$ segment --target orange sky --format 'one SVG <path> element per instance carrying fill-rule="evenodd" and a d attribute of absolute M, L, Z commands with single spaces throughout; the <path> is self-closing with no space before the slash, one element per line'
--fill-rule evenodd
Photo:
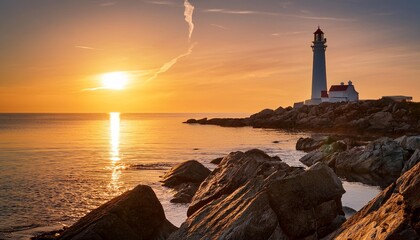
<path fill-rule="evenodd" d="M 324 1 L 314 4 L 309 1 L 220 1 L 202 2 L 189 0 L 195 7 L 193 15 L 194 30 L 190 41 L 188 25 L 184 18 L 184 1 L 59 1 L 45 0 L 37 1 L 7 0 L 0 3 L 0 28 L 3 32 L 0 41 L 0 112 L 254 112 L 264 108 L 287 106 L 310 97 L 312 62 L 311 42 L 313 33 L 319 24 L 327 37 L 327 80 L 329 85 L 352 80 L 362 99 L 374 99 L 386 95 L 413 95 L 415 102 L 420 100 L 420 32 L 418 28 L 420 4 L 415 1 L 404 1 L 400 4 L 389 1 L 343 1 L 339 3 Z M 124 90 L 99 89 L 94 91 L 84 91 L 88 88 L 101 87 L 100 74 L 115 71 L 123 71 L 130 75 L 130 81 Z M 180 55 L 185 55 L 155 78 L 151 78 L 158 70 Z"/>

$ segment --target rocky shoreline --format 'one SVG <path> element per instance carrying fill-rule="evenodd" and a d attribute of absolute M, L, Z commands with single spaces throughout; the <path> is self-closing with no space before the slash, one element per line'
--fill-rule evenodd
<path fill-rule="evenodd" d="M 313 106 L 303 106 L 299 108 L 286 107 L 286 108 L 280 107 L 274 110 L 270 109 L 265 109 L 246 118 L 237 118 L 189 119 L 183 123 L 191 124 L 216 125 L 227 127 L 239 127 L 250 126 L 256 128 L 268 128 L 290 130 L 305 130 L 329 133 L 338 133 L 355 135 L 388 136 L 420 134 L 420 103 L 412 102 L 395 102 L 391 100 L 382 99 L 380 100 L 368 100 L 356 102 L 326 103 Z"/>
<path fill-rule="evenodd" d="M 128 240 L 135 239 L 171 240 L 186 239 L 262 239 L 266 240 L 313 239 L 420 239 L 420 134 L 420 103 L 399 103 L 385 100 L 350 103 L 327 103 L 316 106 L 306 106 L 296 109 L 291 108 L 272 110 L 264 110 L 247 118 L 239 119 L 190 119 L 185 123 L 210 124 L 231 127 L 251 126 L 256 127 L 332 132 L 336 135 L 299 139 L 295 148 L 308 153 L 299 160 L 309 168 L 289 166 L 278 157 L 271 157 L 257 148 L 244 152 L 234 152 L 211 162 L 217 166 L 212 172 L 196 160 L 187 161 L 172 168 L 162 177 L 162 185 L 174 189 L 173 203 L 189 204 L 186 221 L 178 228 L 167 220 L 161 204 L 150 186 L 140 185 L 100 206 L 66 229 L 44 234 L 31 239 L 57 239 L 70 240 L 93 239 L 97 240 L 118 239 Z M 358 212 L 342 205 L 342 196 L 345 192 L 339 177 L 381 187 L 382 191 Z M 362 131 L 364 136 L 353 137 Z"/>
<path fill-rule="evenodd" d="M 70 239 L 74 240 L 85 239 L 171 239 L 313 239 L 358 239 L 369 236 L 375 239 L 418 239 L 420 235 L 420 163 L 415 164 L 363 208 L 347 220 L 344 215 L 352 210 L 342 206 L 341 199 L 344 192 L 341 181 L 332 169 L 322 161 L 317 162 L 306 170 L 299 167 L 291 167 L 276 157 L 271 157 L 260 150 L 255 149 L 244 152 L 233 152 L 224 157 L 212 172 L 197 162 L 189 161 L 172 168 L 163 178 L 162 183 L 171 187 L 183 186 L 188 188 L 188 184 L 198 184 L 196 191 L 192 191 L 193 197 L 188 209 L 188 219 L 178 228 L 172 225 L 166 218 L 162 206 L 151 188 L 147 186 L 141 185 L 111 200 L 91 212 L 67 229 L 49 236 L 45 234 L 32 239 Z"/>

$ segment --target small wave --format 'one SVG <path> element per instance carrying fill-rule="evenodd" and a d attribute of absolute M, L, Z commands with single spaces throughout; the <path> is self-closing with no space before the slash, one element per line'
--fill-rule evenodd
<path fill-rule="evenodd" d="M 20 231 L 29 230 L 27 229 L 32 229 L 40 227 L 40 225 L 38 224 L 27 224 L 29 225 L 13 226 L 12 226 L 8 228 L 4 228 L 0 229 L 0 232 L 5 233 L 10 233 Z"/>
<path fill-rule="evenodd" d="M 162 163 L 154 163 L 150 164 L 133 164 L 128 167 L 128 169 L 139 170 L 166 170 L 170 169 L 173 165 L 174 164 Z"/>

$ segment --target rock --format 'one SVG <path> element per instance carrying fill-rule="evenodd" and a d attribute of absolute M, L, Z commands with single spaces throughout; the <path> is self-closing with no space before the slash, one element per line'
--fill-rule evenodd
<path fill-rule="evenodd" d="M 389 112 L 378 112 L 371 115 L 370 118 L 369 122 L 371 126 L 370 125 L 370 129 L 385 129 L 391 127 L 392 122 L 393 118 L 392 114 Z"/>
<path fill-rule="evenodd" d="M 310 151 L 317 149 L 323 145 L 328 143 L 332 143 L 334 140 L 333 138 L 329 137 L 321 137 L 316 139 L 308 137 L 309 138 L 299 138 L 296 144 L 296 150 L 300 150 L 309 152 Z"/>
<path fill-rule="evenodd" d="M 218 165 L 223 159 L 223 157 L 219 157 L 221 158 L 217 158 L 211 161 L 212 164 L 214 164 Z"/>
<path fill-rule="evenodd" d="M 311 166 L 317 163 L 318 162 L 323 162 L 329 166 L 333 168 L 335 167 L 335 158 L 338 154 L 339 153 L 344 151 L 347 149 L 347 145 L 344 142 L 340 141 L 335 141 L 330 144 L 326 144 L 322 145 L 319 149 L 311 151 L 300 159 L 299 161 L 300 161 L 307 166 Z"/>
<path fill-rule="evenodd" d="M 406 160 L 407 160 L 407 152 L 395 141 L 389 138 L 380 138 L 370 143 L 365 147 L 355 147 L 349 150 L 339 153 L 335 158 L 335 168 L 338 170 L 355 172 L 356 173 L 373 173 L 383 175 L 388 175 L 399 176 Z"/>
<path fill-rule="evenodd" d="M 403 148 L 407 150 L 414 151 L 417 149 L 420 149 L 420 136 L 403 136 L 394 140 L 399 143 Z"/>
<path fill-rule="evenodd" d="M 173 232 L 177 229 L 166 219 L 162 206 L 151 188 L 144 185 L 140 185 L 130 190 L 102 205 L 89 213 L 63 232 L 60 238 L 62 240 L 72 240 L 93 239 L 97 240 L 106 239 L 134 240 L 139 239 L 165 239 Z"/>
<path fill-rule="evenodd" d="M 339 240 L 356 239 L 398 239 L 413 240 L 420 239 L 420 172 L 420 163 L 417 163 L 413 168 L 398 178 L 397 181 L 384 190 L 357 213 L 345 222 L 340 228 L 325 239 L 335 239 Z"/>
<path fill-rule="evenodd" d="M 293 238 L 303 238 L 311 235 L 316 232 L 315 236 L 322 237 L 338 227 L 345 221 L 344 214 L 342 210 L 341 197 L 344 192 L 341 182 L 332 170 L 324 164 L 319 163 L 308 169 L 306 172 L 277 181 L 268 186 L 268 193 L 270 197 L 270 202 L 274 211 L 277 215 L 281 229 L 289 236 Z"/>
<path fill-rule="evenodd" d="M 355 102 L 328 103 L 324 103 L 314 106 L 309 106 L 305 105 L 294 109 L 291 107 L 284 108 L 280 107 L 274 111 L 270 109 L 265 109 L 247 118 L 219 118 L 197 120 L 193 119 L 188 120 L 184 123 L 194 123 L 216 125 L 228 127 L 234 127 L 251 126 L 257 128 L 267 128 L 301 130 L 325 130 L 329 132 L 333 131 L 339 133 L 362 134 L 386 134 L 392 136 L 395 134 L 420 134 L 420 103 L 396 103 L 388 100 L 371 100 Z"/>
<path fill-rule="evenodd" d="M 198 183 L 182 183 L 174 188 L 176 192 L 174 195 L 173 199 L 170 200 L 170 202 L 175 203 L 190 203 L 194 195 L 198 189 L 200 184 Z"/>
<path fill-rule="evenodd" d="M 163 176 L 163 186 L 174 188 L 176 192 L 171 202 L 176 203 L 190 203 L 193 196 L 197 190 L 202 181 L 210 174 L 210 170 L 203 166 L 202 164 L 195 160 L 191 160 L 182 163 L 174 167 L 168 172 Z"/>
<path fill-rule="evenodd" d="M 183 183 L 200 183 L 210 174 L 210 170 L 203 166 L 202 164 L 195 160 L 191 160 L 182 163 L 174 167 L 168 172 L 163 176 L 163 186 L 171 187 L 175 187 Z"/>
<path fill-rule="evenodd" d="M 345 214 L 345 218 L 347 219 L 351 217 L 352 216 L 358 212 L 354 209 L 346 206 L 343 206 L 343 211 Z"/>
<path fill-rule="evenodd" d="M 408 161 L 406 162 L 402 171 L 402 173 L 404 173 L 409 170 L 415 165 L 419 162 L 420 162 L 420 149 L 417 149 L 412 155 Z"/>
<path fill-rule="evenodd" d="M 218 166 L 200 186 L 188 210 L 188 217 L 178 230 L 169 237 L 170 240 L 181 239 L 289 239 L 305 238 L 312 239 L 328 234 L 339 226 L 344 220 L 341 203 L 341 197 L 344 192 L 341 182 L 331 169 L 323 164 L 318 164 L 306 171 L 301 168 L 291 167 L 276 157 L 271 157 L 259 150 L 251 150 L 246 152 L 237 152 L 231 153 L 224 158 Z"/>
<path fill-rule="evenodd" d="M 250 116 L 250 120 L 253 121 L 261 119 L 265 119 L 271 117 L 275 115 L 275 111 L 271 109 L 265 109 L 257 113 Z"/>

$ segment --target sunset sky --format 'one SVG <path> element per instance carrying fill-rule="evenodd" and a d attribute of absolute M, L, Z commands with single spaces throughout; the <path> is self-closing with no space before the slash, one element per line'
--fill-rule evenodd
<path fill-rule="evenodd" d="M 375 99 L 385 95 L 412 95 L 415 101 L 420 101 L 420 1 L 362 0 L 329 1 L 300 0 L 292 1 L 270 0 L 188 0 L 193 9 L 191 33 L 183 0 L 122 0 L 118 1 L 92 0 L 0 0 L 0 112 L 253 112 L 266 108 L 291 105 L 295 102 L 310 98 L 312 65 L 312 51 L 310 47 L 314 32 L 319 24 L 327 39 L 327 80 L 329 85 L 352 80 L 362 99 Z M 123 89 L 110 89 L 103 84 L 103 73 L 119 72 L 128 78 Z"/>

